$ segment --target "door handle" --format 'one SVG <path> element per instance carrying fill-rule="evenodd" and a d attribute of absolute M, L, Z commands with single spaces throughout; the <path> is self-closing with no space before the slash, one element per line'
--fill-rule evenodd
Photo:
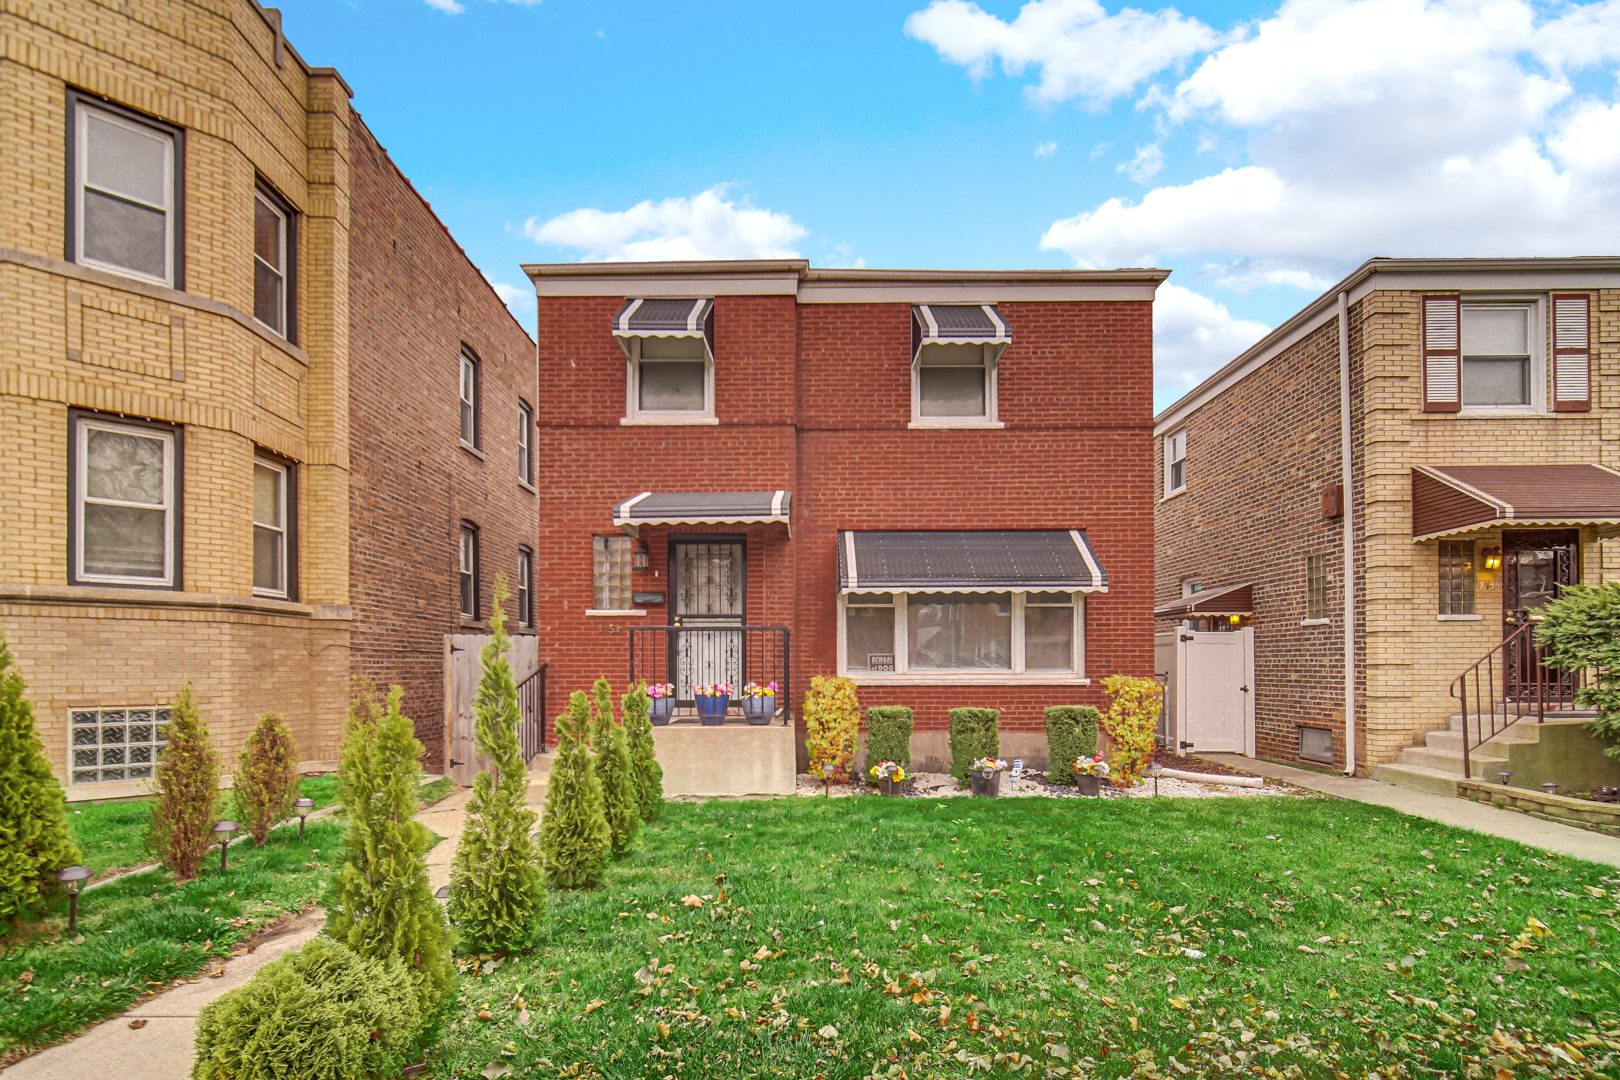
<path fill-rule="evenodd" d="M 452 758 L 449 763 L 452 768 L 461 766 L 467 764 L 464 762 L 458 761 Z"/>
<path fill-rule="evenodd" d="M 1244 686 L 1240 688 L 1241 692 L 1247 693 L 1250 692 L 1250 687 Z"/>

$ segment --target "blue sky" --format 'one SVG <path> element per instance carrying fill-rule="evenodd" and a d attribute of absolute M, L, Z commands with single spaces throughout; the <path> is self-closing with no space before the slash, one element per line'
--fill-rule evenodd
<path fill-rule="evenodd" d="M 1369 255 L 1575 255 L 1620 251 L 1620 114 L 1615 95 L 1620 2 L 1543 5 L 1514 0 L 1321 0 L 1119 8 L 1091 0 L 678 3 L 473 0 L 282 0 L 287 37 L 310 64 L 336 66 L 356 91 L 355 107 L 470 255 L 532 329 L 533 305 L 519 263 L 578 259 L 802 256 L 819 266 L 982 268 L 1159 265 L 1175 271 L 1156 308 L 1156 403 L 1162 408 Z"/>

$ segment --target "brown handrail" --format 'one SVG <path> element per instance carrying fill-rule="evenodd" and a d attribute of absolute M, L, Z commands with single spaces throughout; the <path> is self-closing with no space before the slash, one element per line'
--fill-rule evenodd
<path fill-rule="evenodd" d="M 1454 680 L 1450 695 L 1460 701 L 1464 779 L 1471 779 L 1471 751 L 1517 722 L 1534 714 L 1538 724 L 1544 722 L 1550 699 L 1560 707 L 1574 702 L 1575 693 L 1585 681 L 1586 673 L 1547 668 L 1547 650 L 1534 641 L 1535 622 L 1525 622 Z"/>

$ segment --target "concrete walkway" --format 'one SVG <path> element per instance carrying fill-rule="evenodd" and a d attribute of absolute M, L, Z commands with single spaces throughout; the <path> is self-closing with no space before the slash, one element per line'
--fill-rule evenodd
<path fill-rule="evenodd" d="M 1403 813 L 1463 829 L 1518 842 L 1561 855 L 1620 868 L 1620 839 L 1456 797 L 1409 789 L 1364 778 L 1325 774 L 1231 754 L 1204 752 L 1200 756 L 1235 769 L 1282 780 L 1294 785 L 1349 800 L 1386 807 Z"/>
<path fill-rule="evenodd" d="M 96 1025 L 71 1041 L 46 1049 L 0 1071 L 5 1080 L 186 1080 L 192 1067 L 197 1013 L 229 990 L 245 984 L 261 966 L 302 946 L 319 932 L 325 914 L 317 909 L 273 936 L 260 941 L 254 951 L 213 965 L 209 972 L 141 1003 L 127 1013 Z M 416 818 L 442 838 L 426 858 L 431 887 L 435 890 L 447 884 L 456 844 L 462 830 L 471 789 L 460 790 L 418 814 Z M 538 811 L 544 800 L 550 758 L 537 758 L 531 773 L 529 804 Z"/>

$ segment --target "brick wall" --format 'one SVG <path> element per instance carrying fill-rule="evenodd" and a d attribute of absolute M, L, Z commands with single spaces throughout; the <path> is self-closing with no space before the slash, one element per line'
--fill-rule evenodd
<path fill-rule="evenodd" d="M 351 393 L 350 579 L 354 615 L 353 670 L 383 686 L 404 686 L 403 710 L 414 719 L 428 769 L 445 767 L 444 670 L 445 634 L 485 632 L 495 574 L 505 574 L 515 594 L 519 544 L 536 545 L 538 494 L 518 477 L 519 398 L 536 407 L 534 344 L 362 122 L 355 119 L 350 152 L 354 181 L 350 254 Z M 482 373 L 480 453 L 460 445 L 459 361 L 464 345 L 477 355 Z M 460 618 L 458 563 L 460 526 L 466 520 L 480 528 L 480 622 Z M 507 604 L 508 629 L 516 633 L 515 599 Z"/>

